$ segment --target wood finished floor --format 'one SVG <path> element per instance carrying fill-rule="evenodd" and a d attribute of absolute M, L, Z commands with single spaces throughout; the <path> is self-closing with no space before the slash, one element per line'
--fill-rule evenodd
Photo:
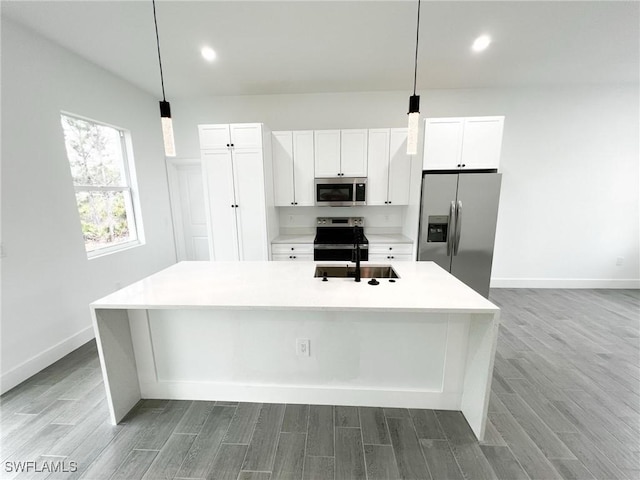
<path fill-rule="evenodd" d="M 1 478 L 162 479 L 229 479 L 236 480 L 335 479 L 624 479 L 640 479 L 640 359 L 639 354 L 640 292 L 625 290 L 519 290 L 494 289 L 490 297 L 502 310 L 486 441 L 477 443 L 461 413 L 444 411 L 293 405 L 146 400 L 141 402 L 122 425 L 110 426 L 95 343 L 89 343 L 0 397 Z M 13 472 L 18 461 L 35 461 L 41 471 L 44 465 L 77 465 L 77 472 Z"/>

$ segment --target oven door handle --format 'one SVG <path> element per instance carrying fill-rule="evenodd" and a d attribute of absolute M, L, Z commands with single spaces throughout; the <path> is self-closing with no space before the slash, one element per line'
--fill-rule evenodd
<path fill-rule="evenodd" d="M 322 250 L 326 250 L 330 249 L 339 250 L 351 250 L 355 249 L 354 245 L 350 244 L 316 244 L 313 249 Z M 360 245 L 360 249 L 367 249 L 370 247 L 366 244 Z"/>

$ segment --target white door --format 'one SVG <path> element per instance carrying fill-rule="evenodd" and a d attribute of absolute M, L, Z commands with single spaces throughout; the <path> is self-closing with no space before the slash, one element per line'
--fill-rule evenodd
<path fill-rule="evenodd" d="M 209 252 L 206 213 L 203 186 L 202 170 L 199 160 L 189 162 L 175 163 L 170 161 L 169 166 L 172 208 L 178 261 L 209 260 Z"/>
<path fill-rule="evenodd" d="M 213 124 L 211 125 L 198 125 L 199 131 L 200 146 L 201 150 L 210 149 L 228 148 L 231 142 L 230 137 L 229 125 L 225 124 Z"/>
<path fill-rule="evenodd" d="M 423 155 L 423 170 L 446 170 L 459 168 L 461 154 L 464 123 L 464 118 L 426 118 L 425 123 L 424 148 Z"/>
<path fill-rule="evenodd" d="M 293 146 L 293 135 L 291 131 L 272 132 L 273 139 L 272 143 L 273 165 L 274 187 L 274 202 L 276 206 L 290 206 L 294 205 L 294 169 Z"/>
<path fill-rule="evenodd" d="M 206 151 L 201 152 L 205 197 L 208 210 L 208 225 L 210 259 L 218 261 L 231 261 L 239 259 L 236 217 L 236 213 L 233 176 L 232 158 L 230 149 Z"/>
<path fill-rule="evenodd" d="M 319 131 L 314 131 L 315 176 L 319 178 L 326 177 L 336 177 L 341 173 L 340 164 L 340 130 L 321 130 Z"/>
<path fill-rule="evenodd" d="M 370 129 L 368 135 L 368 172 L 366 196 L 367 205 L 388 205 L 389 141 L 389 129 Z"/>
<path fill-rule="evenodd" d="M 263 158 L 262 149 L 242 149 L 233 151 L 234 183 L 237 207 L 235 211 L 237 220 L 239 255 L 239 259 L 245 261 L 268 261 L 268 245 L 266 221 L 266 212 L 264 187 Z"/>
<path fill-rule="evenodd" d="M 407 141 L 408 133 L 406 128 L 390 129 L 390 147 L 388 201 L 390 205 L 408 205 L 410 192 L 411 164 L 412 160 L 411 156 L 407 155 Z"/>
<path fill-rule="evenodd" d="M 294 176 L 295 204 L 298 206 L 315 206 L 314 183 L 315 174 L 314 171 L 314 136 L 313 131 L 293 131 L 293 178 Z"/>
<path fill-rule="evenodd" d="M 341 173 L 347 177 L 367 177 L 367 145 L 368 131 L 364 129 L 341 130 Z"/>
<path fill-rule="evenodd" d="M 461 163 L 465 169 L 497 169 L 499 165 L 501 150 L 504 117 L 473 117 L 465 119 L 464 134 L 462 145 Z"/>

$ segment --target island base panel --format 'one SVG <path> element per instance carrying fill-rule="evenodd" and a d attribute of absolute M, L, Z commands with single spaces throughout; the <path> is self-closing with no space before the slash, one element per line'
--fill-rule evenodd
<path fill-rule="evenodd" d="M 497 330 L 497 314 L 480 314 L 305 311 L 194 309 L 173 310 L 156 309 L 152 310 L 111 310 L 114 314 L 97 323 L 102 343 L 108 343 L 100 352 L 101 358 L 117 355 L 120 360 L 103 362 L 103 372 L 111 387 L 111 376 L 118 379 L 117 388 L 107 388 L 114 423 L 120 420 L 139 398 L 199 400 L 226 400 L 252 402 L 344 405 L 461 410 L 478 438 L 483 438 Z M 298 356 L 294 347 L 297 338 L 310 339 L 310 357 Z M 132 352 L 124 355 L 113 348 L 110 342 L 127 344 L 125 318 Z M 115 326 L 105 326 L 109 321 L 118 324 L 118 334 L 102 335 L 102 328 L 111 333 Z M 138 389 L 131 389 L 129 383 L 138 382 Z M 95 317 L 101 318 L 101 309 Z"/>

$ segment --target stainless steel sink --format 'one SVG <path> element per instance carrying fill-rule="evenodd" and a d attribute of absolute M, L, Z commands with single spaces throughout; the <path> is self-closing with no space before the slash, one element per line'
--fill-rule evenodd
<path fill-rule="evenodd" d="M 355 265 L 317 265 L 315 271 L 314 277 L 325 277 L 325 273 L 328 278 L 351 278 L 355 277 Z M 361 268 L 361 278 L 400 278 L 391 265 L 363 265 Z"/>

